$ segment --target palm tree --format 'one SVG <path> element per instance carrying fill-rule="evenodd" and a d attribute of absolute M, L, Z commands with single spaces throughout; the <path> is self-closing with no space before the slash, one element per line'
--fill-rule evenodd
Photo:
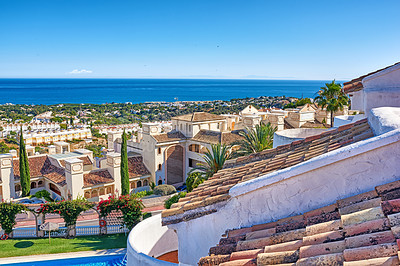
<path fill-rule="evenodd" d="M 272 148 L 273 144 L 273 138 L 274 134 L 277 130 L 277 127 L 274 127 L 269 123 L 263 124 L 258 125 L 253 129 L 246 128 L 246 130 L 239 133 L 244 139 L 236 143 L 240 148 L 235 153 L 240 156 L 246 155 L 263 151 L 264 150 Z"/>
<path fill-rule="evenodd" d="M 332 83 L 325 83 L 325 87 L 321 87 L 321 88 L 318 92 L 318 96 L 316 96 L 314 100 L 317 105 L 321 108 L 326 108 L 327 111 L 330 112 L 331 127 L 333 127 L 334 113 L 339 110 L 343 110 L 344 106 L 348 105 L 349 99 L 342 89 L 341 85 L 337 83 L 333 79 Z"/>
<path fill-rule="evenodd" d="M 222 169 L 225 162 L 229 159 L 230 155 L 230 151 L 229 146 L 219 144 L 211 144 L 211 152 L 207 147 L 207 150 L 203 157 L 205 162 L 197 164 L 189 173 L 190 174 L 194 172 L 201 172 L 201 178 L 207 179 L 217 172 Z"/>

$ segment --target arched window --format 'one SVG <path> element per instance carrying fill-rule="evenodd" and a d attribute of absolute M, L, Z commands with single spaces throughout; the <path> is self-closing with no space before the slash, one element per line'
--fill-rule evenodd
<path fill-rule="evenodd" d="M 112 192 L 112 188 L 111 187 L 107 187 L 106 189 L 106 193 L 109 194 L 113 193 Z"/>
<path fill-rule="evenodd" d="M 142 183 L 139 179 L 139 181 L 137 181 L 137 185 L 138 189 L 140 187 L 142 187 Z"/>
<path fill-rule="evenodd" d="M 158 185 L 162 185 L 162 180 L 160 180 L 162 179 L 158 180 Z"/>
<path fill-rule="evenodd" d="M 159 147 L 158 149 L 158 153 L 160 156 L 161 152 L 161 147 Z"/>
<path fill-rule="evenodd" d="M 148 180 L 144 180 L 143 182 L 143 186 L 148 186 Z"/>
<path fill-rule="evenodd" d="M 38 187 L 43 187 L 44 186 L 44 182 L 41 180 L 39 181 L 38 182 Z"/>
<path fill-rule="evenodd" d="M 87 200 L 88 199 L 90 198 L 90 192 L 89 191 L 85 191 L 84 196 Z"/>
<path fill-rule="evenodd" d="M 98 191 L 97 190 L 93 190 L 91 194 L 92 197 L 97 197 L 98 195 Z"/>
<path fill-rule="evenodd" d="M 99 195 L 105 195 L 105 189 L 104 188 L 100 188 L 99 193 Z"/>
<path fill-rule="evenodd" d="M 37 187 L 36 182 L 31 182 L 31 189 L 33 189 Z"/>
<path fill-rule="evenodd" d="M 162 164 L 158 164 L 158 171 L 161 171 L 162 169 Z"/>
<path fill-rule="evenodd" d="M 130 188 L 133 189 L 135 188 L 135 182 L 131 182 L 130 185 L 131 185 Z"/>
<path fill-rule="evenodd" d="M 18 185 L 15 185 L 15 191 L 18 192 L 16 191 L 21 191 L 21 187 L 20 184 L 16 184 Z"/>

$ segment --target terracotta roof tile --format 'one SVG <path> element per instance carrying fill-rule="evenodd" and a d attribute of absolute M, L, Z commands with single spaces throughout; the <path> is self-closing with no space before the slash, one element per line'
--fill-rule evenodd
<path fill-rule="evenodd" d="M 367 77 L 374 74 L 400 64 L 400 62 L 398 62 L 392 65 L 375 71 L 359 77 L 343 84 L 343 90 L 347 93 L 358 91 L 362 89 L 363 89 L 363 87 L 362 80 Z"/>
<path fill-rule="evenodd" d="M 178 141 L 186 139 L 186 137 L 179 131 L 171 131 L 171 132 L 159 134 L 157 135 L 152 135 L 153 138 L 159 143 L 175 141 Z"/>
<path fill-rule="evenodd" d="M 83 165 L 92 165 L 93 163 L 89 157 L 90 156 L 81 156 L 83 157 L 78 157 L 76 158 L 83 161 Z M 64 167 L 65 167 L 65 160 L 59 160 L 60 164 Z"/>
<path fill-rule="evenodd" d="M 354 136 L 364 134 L 364 137 L 359 140 L 373 136 L 372 132 L 366 119 L 363 119 L 363 121 L 352 125 L 346 125 L 335 130 L 331 130 L 319 135 L 309 137 L 302 141 L 290 144 L 279 146 L 275 149 L 264 151 L 259 153 L 241 157 L 227 162 L 224 169 L 220 170 L 217 174 L 207 180 L 191 192 L 186 195 L 186 197 L 192 197 L 191 199 L 198 197 L 222 195 L 228 195 L 229 189 L 237 183 L 249 180 L 269 173 L 277 170 L 289 167 L 308 160 L 332 150 L 351 144 L 354 140 Z M 311 224 L 323 221 L 329 221 L 338 217 L 338 212 L 325 213 L 311 217 L 307 220 L 304 220 L 304 224 Z M 282 226 L 279 230 L 290 230 L 301 225 L 287 225 L 286 229 Z M 206 205 L 214 204 L 209 198 Z M 182 219 L 175 219 L 176 223 Z M 172 222 L 170 217 L 168 223 Z M 365 131 L 370 133 L 365 135 Z M 179 201 L 184 203 L 184 200 Z M 188 199 L 187 203 L 191 202 Z"/>
<path fill-rule="evenodd" d="M 216 144 L 220 143 L 222 144 L 229 145 L 243 139 L 240 135 L 234 132 L 221 132 L 206 130 L 200 130 L 191 140 L 205 143 Z"/>
<path fill-rule="evenodd" d="M 139 177 L 143 176 L 150 175 L 150 173 L 146 166 L 144 164 L 142 156 L 138 156 L 136 157 L 129 157 L 128 160 L 128 165 L 129 177 L 132 178 Z"/>
<path fill-rule="evenodd" d="M 183 115 L 175 117 L 174 117 L 171 119 L 187 121 L 192 122 L 199 122 L 210 121 L 221 120 L 225 120 L 225 117 L 214 114 L 212 114 L 204 112 L 193 112 L 195 113 Z"/>
<path fill-rule="evenodd" d="M 103 169 L 105 170 L 93 171 L 91 172 L 83 175 L 84 181 L 84 187 L 88 187 L 100 184 L 102 184 L 114 182 L 114 180 L 111 175 L 107 169 Z"/>
<path fill-rule="evenodd" d="M 223 254 L 232 265 L 242 265 L 245 260 L 251 260 L 255 265 L 292 263 L 294 265 L 398 265 L 399 261 L 396 256 L 399 249 L 400 239 L 395 239 L 400 237 L 400 197 L 387 201 L 382 201 L 382 198 L 372 191 L 339 200 L 334 204 L 310 211 L 303 214 L 282 219 L 275 222 L 271 222 L 238 229 L 227 230 L 217 246 L 210 248 L 211 257 Z M 289 231 L 279 232 L 278 228 L 282 226 L 301 223 L 310 218 L 334 213 L 338 215 L 336 219 L 326 222 L 321 222 L 298 229 L 289 228 Z M 399 181 L 376 187 L 379 192 L 389 192 L 397 189 Z M 387 219 L 382 213 L 382 209 L 388 215 Z M 200 261 L 210 257 L 204 257 Z M 218 263 L 211 264 L 210 265 L 218 265 Z"/>

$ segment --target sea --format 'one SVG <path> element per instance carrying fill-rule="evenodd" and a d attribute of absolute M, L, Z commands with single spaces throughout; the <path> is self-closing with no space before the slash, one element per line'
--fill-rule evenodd
<path fill-rule="evenodd" d="M 228 100 L 239 98 L 269 96 L 315 97 L 316 92 L 329 81 L 315 80 L 285 80 L 219 79 L 0 79 L 0 104 L 10 103 L 15 104 L 32 104 L 37 105 L 42 104 L 47 105 L 67 103 L 74 103 L 78 104 L 87 103 L 101 104 L 106 103 L 124 103 L 129 102 L 134 103 L 153 102 L 166 101 L 164 102 L 185 101 Z"/>

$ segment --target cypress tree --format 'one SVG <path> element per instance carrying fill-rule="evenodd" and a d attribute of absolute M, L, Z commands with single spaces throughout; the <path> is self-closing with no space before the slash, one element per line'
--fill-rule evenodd
<path fill-rule="evenodd" d="M 120 167 L 121 173 L 121 186 L 122 192 L 120 194 L 125 195 L 129 194 L 129 177 L 128 164 L 127 145 L 127 136 L 124 129 L 122 136 L 121 155 L 121 169 Z"/>
<path fill-rule="evenodd" d="M 22 128 L 21 126 L 20 137 L 20 143 L 19 147 L 20 153 L 19 165 L 20 175 L 20 180 L 22 192 L 22 197 L 28 196 L 30 193 L 30 172 L 29 167 L 28 158 L 27 154 L 23 137 Z"/>

